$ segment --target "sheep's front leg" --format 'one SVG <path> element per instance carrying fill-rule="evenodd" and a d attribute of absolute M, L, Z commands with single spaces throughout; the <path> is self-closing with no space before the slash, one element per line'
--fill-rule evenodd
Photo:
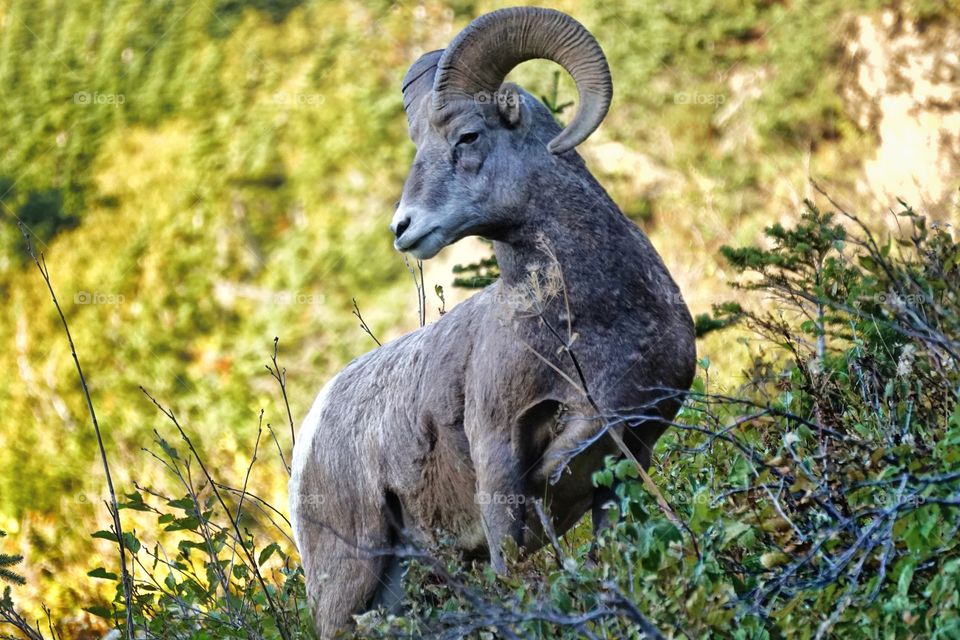
<path fill-rule="evenodd" d="M 520 547 L 523 543 L 523 525 L 525 521 L 525 496 L 523 492 L 519 459 L 513 448 L 508 434 L 487 432 L 481 435 L 473 448 L 473 456 L 477 479 L 477 489 L 476 500 L 479 505 L 483 528 L 489 549 L 491 565 L 497 573 L 502 574 L 507 571 L 502 549 L 504 543 L 511 539 Z"/>

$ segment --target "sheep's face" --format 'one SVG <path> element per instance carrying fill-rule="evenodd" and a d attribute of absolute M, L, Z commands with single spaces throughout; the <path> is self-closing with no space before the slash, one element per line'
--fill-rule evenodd
<path fill-rule="evenodd" d="M 524 210 L 534 183 L 529 179 L 544 163 L 555 162 L 545 145 L 560 129 L 548 112 L 535 98 L 513 85 L 504 85 L 497 94 L 486 99 L 464 100 L 440 118 L 431 108 L 429 94 L 423 98 L 410 122 L 410 135 L 417 147 L 417 152 L 391 225 L 395 238 L 394 247 L 419 259 L 430 259 L 446 246 L 466 236 L 476 235 L 503 240 L 524 222 Z"/>

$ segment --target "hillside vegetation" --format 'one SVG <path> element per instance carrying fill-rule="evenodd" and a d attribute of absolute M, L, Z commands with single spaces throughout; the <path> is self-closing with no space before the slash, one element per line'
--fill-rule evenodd
<path fill-rule="evenodd" d="M 177 537 L 207 525 L 189 491 L 179 477 L 142 448 L 169 462 L 174 446 L 186 460 L 176 428 L 140 389 L 171 409 L 215 477 L 283 509 L 290 434 L 288 412 L 276 381 L 266 369 L 279 336 L 279 361 L 286 370 L 289 416 L 298 421 L 324 381 L 347 361 L 375 346 L 352 313 L 354 298 L 375 336 L 386 340 L 417 326 L 417 303 L 408 267 L 392 249 L 387 225 L 413 153 L 398 90 L 404 70 L 421 52 L 444 46 L 473 16 L 510 3 L 486 2 L 110 1 L 0 1 L 0 113 L 0 292 L 0 366 L 10 380 L 0 388 L 0 530 L 7 531 L 0 550 L 27 558 L 17 569 L 28 583 L 13 590 L 20 608 L 36 618 L 44 601 L 65 630 L 108 624 L 117 562 L 97 445 L 59 318 L 15 223 L 21 220 L 46 262 L 83 364 L 123 503 L 122 514 L 150 550 L 158 535 L 201 566 Z M 596 34 L 611 61 L 616 93 L 610 117 L 582 151 L 620 206 L 649 232 L 697 315 L 736 295 L 724 283 L 758 266 L 756 256 L 719 251 L 722 245 L 767 249 L 779 240 L 762 236 L 767 225 L 800 221 L 812 174 L 834 195 L 860 204 L 859 163 L 877 141 L 848 114 L 838 88 L 850 63 L 841 49 L 855 16 L 879 13 L 877 0 L 774 2 L 587 2 L 549 3 L 574 15 Z M 638 485 L 622 507 L 637 512 L 630 535 L 663 535 L 643 543 L 660 554 L 643 562 L 649 583 L 660 571 L 700 579 L 715 570 L 736 574 L 737 585 L 721 580 L 664 599 L 663 609 L 649 613 L 659 623 L 706 610 L 688 630 L 724 629 L 731 593 L 763 588 L 752 578 L 766 553 L 802 553 L 805 547 L 771 537 L 736 543 L 733 561 L 707 529 L 717 507 L 682 513 L 703 546 L 696 562 L 682 531 L 658 515 Z M 740 486 L 748 473 L 722 450 L 704 449 L 695 432 L 683 431 L 663 445 L 670 462 L 653 479 L 677 496 Z M 763 366 L 796 362 L 786 373 L 786 394 L 810 357 L 787 350 L 755 361 L 757 337 L 741 327 L 705 335 L 699 350 L 711 363 L 701 382 L 731 392 Z M 290 607 L 288 622 L 303 614 L 293 548 L 262 513 L 245 522 L 272 581 L 290 585 L 277 607 Z M 903 577 L 907 569 L 889 564 L 902 598 L 883 620 L 917 616 L 909 606 L 950 565 L 946 556 L 930 565 L 917 560 L 922 582 Z M 877 416 L 834 416 L 812 401 L 820 390 L 798 389 L 783 409 L 820 425 L 835 419 L 870 426 Z M 955 24 L 958 4 L 918 1 L 894 5 L 902 19 L 926 25 Z M 839 395 L 855 387 L 839 372 L 863 338 L 858 324 L 833 345 L 838 361 L 819 364 Z M 948 541 L 929 537 L 951 517 L 946 511 L 932 518 L 920 513 L 922 537 L 893 538 L 890 564 L 906 543 L 939 550 Z M 911 440 L 937 451 L 956 399 L 936 396 L 929 410 L 944 418 Z M 533 61 L 513 76 L 538 95 L 552 93 L 553 66 Z M 214 567 L 231 547 L 230 519 L 201 537 Z M 176 614 L 177 598 L 139 611 L 159 628 L 195 629 L 196 620 L 178 621 L 146 610 Z M 857 436 L 898 470 L 905 452 L 885 450 L 887 431 Z M 441 305 L 432 284 L 451 282 L 449 262 L 427 271 L 429 316 Z M 915 491 L 918 474 L 947 472 L 957 461 L 929 454 L 931 467 L 913 471 L 902 491 Z M 896 411 L 931 397 L 928 381 L 918 391 L 894 390 Z M 822 603 L 757 600 L 757 605 L 829 612 L 827 590 Z M 575 578 L 535 566 L 560 599 Z M 265 621 L 263 591 L 249 573 L 237 576 Z M 763 460 L 790 453 L 772 440 L 752 443 Z M 891 218 L 869 214 L 900 205 L 870 202 L 867 227 L 888 226 Z M 884 355 L 883 367 L 900 362 L 909 340 Z M 815 518 L 796 522 L 799 537 L 825 524 Z M 567 78 L 560 77 L 559 101 L 576 98 Z M 216 610 L 216 588 L 210 601 L 195 593 L 197 608 Z M 584 592 L 602 579 L 583 567 Z M 956 219 L 956 210 L 928 212 L 939 221 Z M 852 629 L 863 622 L 841 611 L 838 618 Z M 797 426 L 779 415 L 779 436 Z M 256 441 L 262 461 L 248 471 Z M 682 419 L 696 425 L 696 401 Z M 459 606 L 455 593 L 432 596 Z M 798 623 L 786 613 L 779 633 Z M 909 362 L 927 357 L 919 343 Z M 803 432 L 796 446 L 815 447 Z M 463 296 L 446 288 L 448 304 Z M 746 638 L 764 625 L 742 628 Z"/>

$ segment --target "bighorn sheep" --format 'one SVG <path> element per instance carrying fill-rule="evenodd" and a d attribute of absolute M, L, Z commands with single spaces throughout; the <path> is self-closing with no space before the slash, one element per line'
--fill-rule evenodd
<path fill-rule="evenodd" d="M 427 53 L 413 64 L 403 82 L 404 107 L 417 152 L 392 223 L 396 248 L 424 260 L 466 235 L 492 239 L 501 272 L 499 280 L 428 325 L 353 361 L 321 390 L 300 431 L 294 454 L 289 498 L 293 524 L 320 635 L 330 636 L 357 612 L 381 604 L 395 607 L 400 596 L 400 560 L 388 553 L 401 532 L 429 544 L 441 530 L 467 555 L 488 556 L 496 571 L 505 571 L 501 545 L 510 538 L 527 551 L 543 545 L 542 523 L 526 501 L 542 497 L 558 534 L 568 530 L 589 508 L 600 509 L 611 494 L 593 488 L 590 476 L 616 448 L 605 434 L 572 459 L 555 484 L 549 480 L 566 452 L 601 432 L 597 414 L 647 406 L 650 419 L 618 431 L 641 462 L 648 466 L 654 443 L 672 419 L 694 375 L 695 343 L 691 317 L 664 263 L 641 230 L 622 214 L 574 150 L 602 122 L 612 98 L 612 82 L 603 52 L 589 32 L 569 16 L 546 8 L 502 9 L 475 19 L 445 50 Z M 502 80 L 515 65 L 533 58 L 552 59 L 572 74 L 581 100 L 570 125 L 561 130 L 548 109 L 526 91 Z"/>

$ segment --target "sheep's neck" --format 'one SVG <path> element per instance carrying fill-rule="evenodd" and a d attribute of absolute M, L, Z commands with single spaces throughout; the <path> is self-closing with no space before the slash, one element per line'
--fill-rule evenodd
<path fill-rule="evenodd" d="M 532 270 L 543 275 L 554 261 L 560 268 L 567 294 L 585 303 L 607 295 L 620 279 L 631 277 L 631 267 L 637 263 L 632 259 L 638 250 L 635 240 L 626 225 L 630 224 L 612 203 L 598 202 L 596 208 L 575 210 L 538 208 L 545 215 L 528 217 L 526 224 L 505 240 L 494 243 L 502 281 L 506 286 L 522 286 L 530 282 Z"/>

